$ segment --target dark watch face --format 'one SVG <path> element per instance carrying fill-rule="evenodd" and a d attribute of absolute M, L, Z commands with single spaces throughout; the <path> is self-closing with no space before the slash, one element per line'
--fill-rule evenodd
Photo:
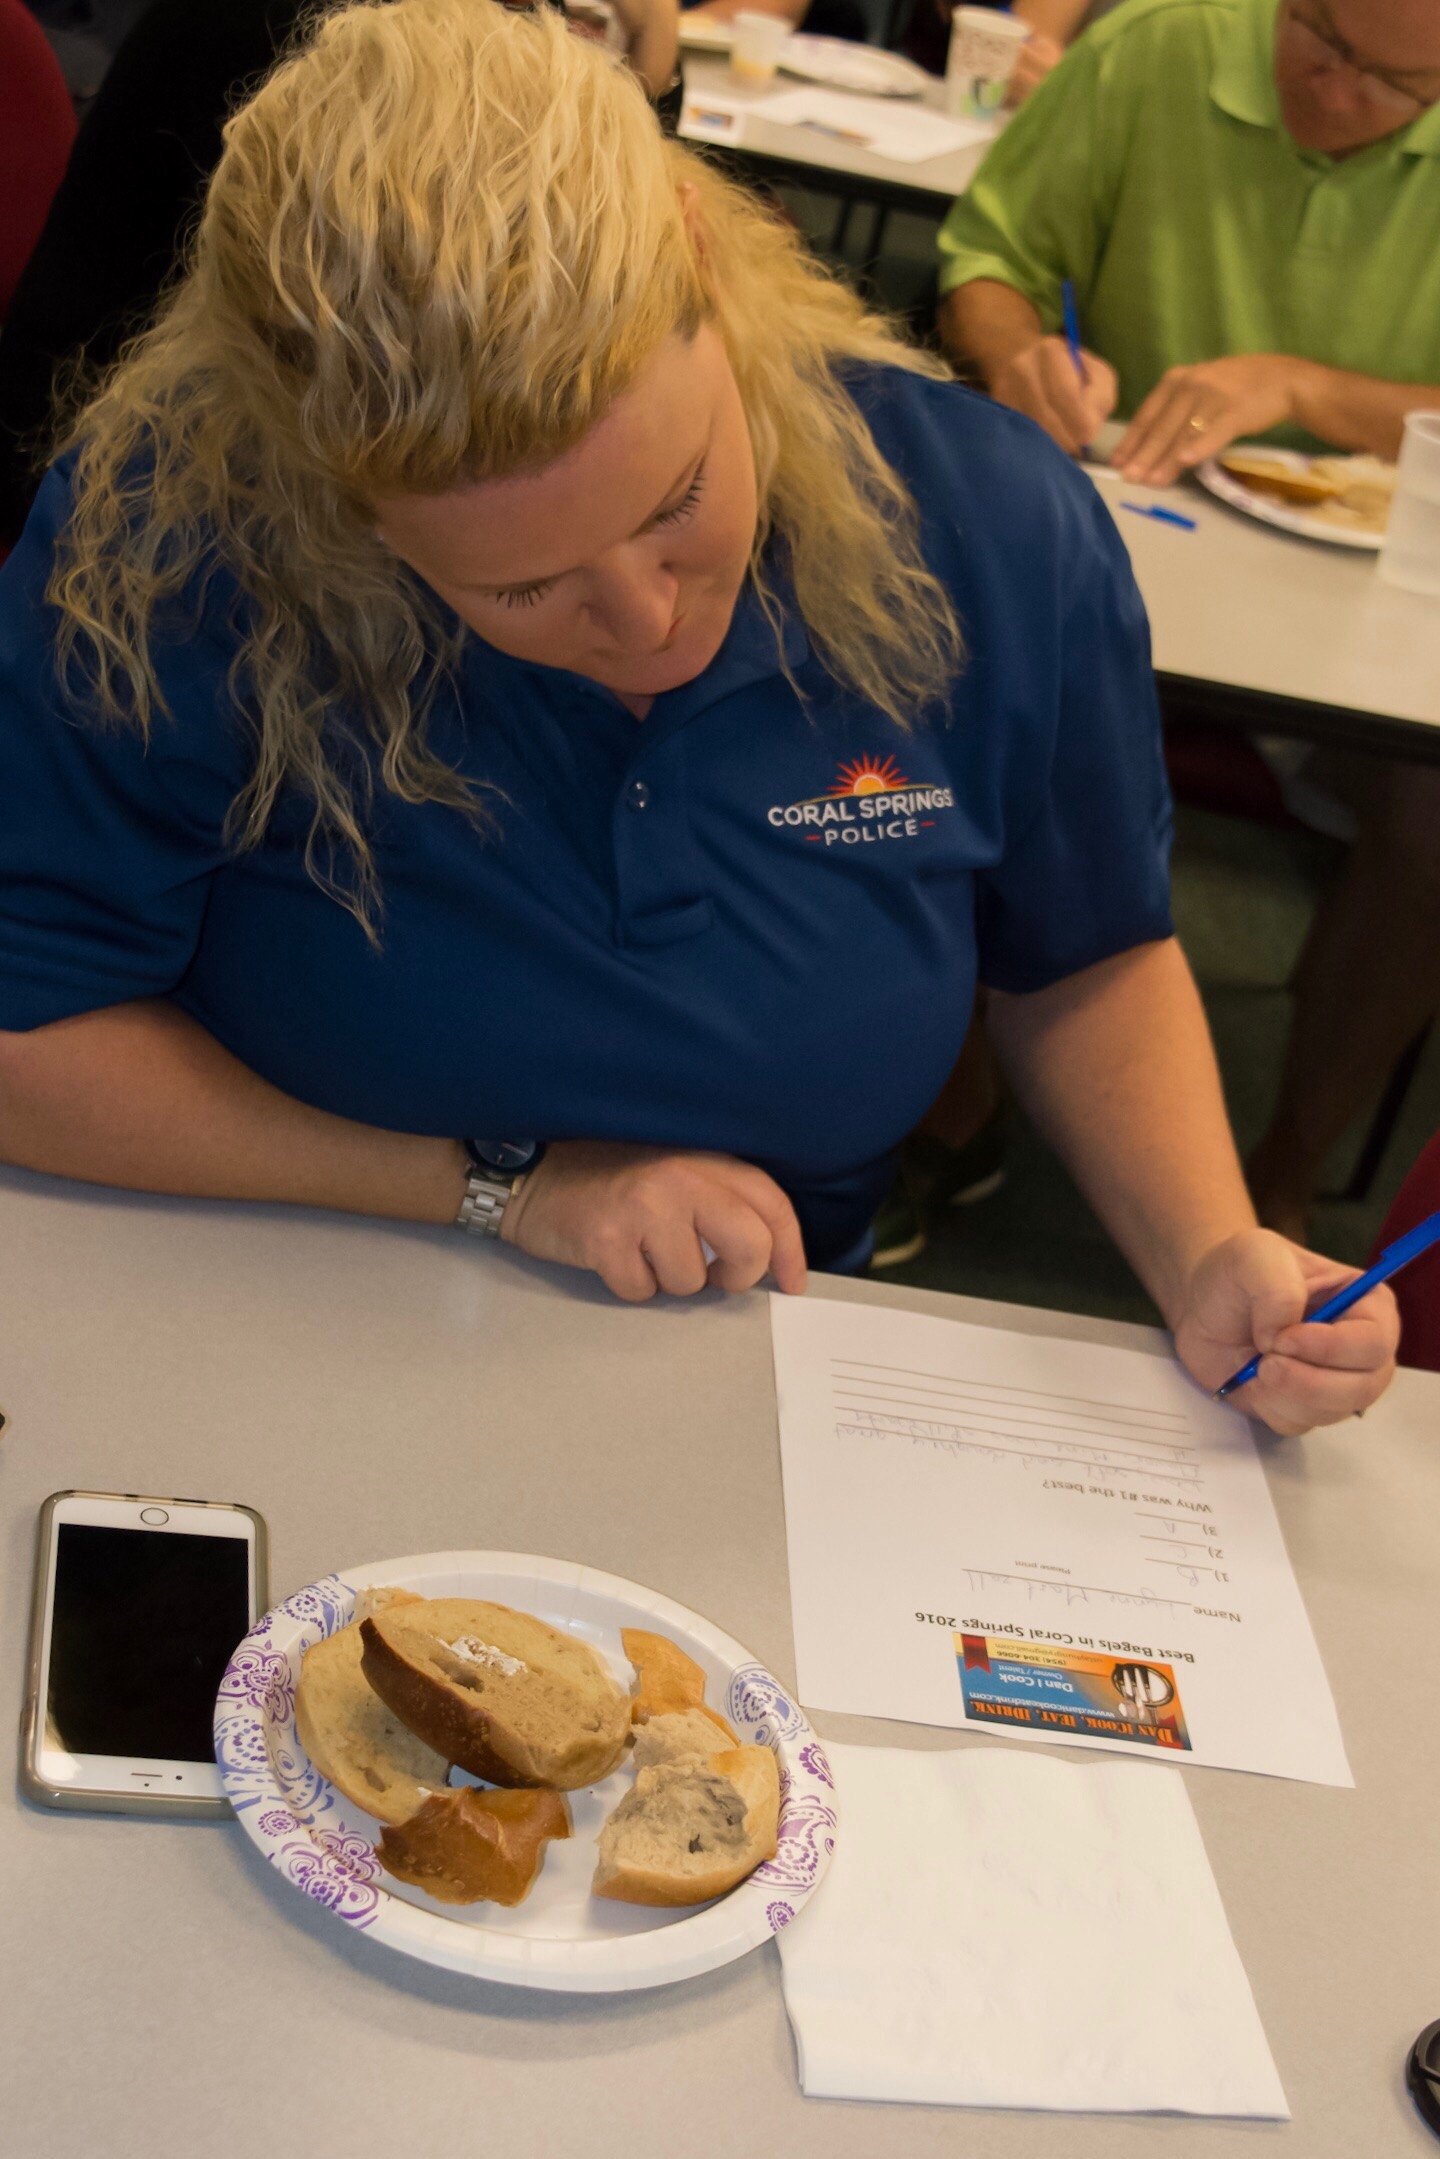
<path fill-rule="evenodd" d="M 1418 2110 L 1429 2127 L 1440 2136 L 1440 2021 L 1427 2026 L 1416 2041 L 1407 2063 L 1407 2083 Z"/>
<path fill-rule="evenodd" d="M 533 1140 L 485 1140 L 472 1138 L 465 1143 L 473 1162 L 478 1166 L 506 1172 L 516 1172 L 523 1169 L 530 1163 L 537 1151 L 537 1142 Z"/>

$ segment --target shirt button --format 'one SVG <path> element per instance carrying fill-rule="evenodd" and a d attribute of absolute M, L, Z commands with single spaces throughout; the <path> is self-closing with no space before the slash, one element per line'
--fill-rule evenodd
<path fill-rule="evenodd" d="M 633 811 L 639 812 L 645 810 L 650 804 L 651 797 L 649 787 L 642 780 L 635 780 L 630 783 L 626 790 L 625 799 L 628 807 Z"/>

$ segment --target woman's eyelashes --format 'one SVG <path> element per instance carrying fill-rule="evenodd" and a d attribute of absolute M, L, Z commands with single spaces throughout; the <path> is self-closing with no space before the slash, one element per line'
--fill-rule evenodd
<path fill-rule="evenodd" d="M 703 493 L 706 476 L 704 464 L 697 470 L 681 500 L 669 509 L 656 515 L 652 522 L 654 526 L 672 526 L 686 521 L 693 513 Z M 540 582 L 525 586 L 510 587 L 494 595 L 507 607 L 529 607 L 534 605 L 552 588 L 550 583 Z"/>
<path fill-rule="evenodd" d="M 670 509 L 659 514 L 654 521 L 656 525 L 671 525 L 685 520 L 694 510 L 702 494 L 706 476 L 703 463 L 695 474 L 681 501 Z"/>

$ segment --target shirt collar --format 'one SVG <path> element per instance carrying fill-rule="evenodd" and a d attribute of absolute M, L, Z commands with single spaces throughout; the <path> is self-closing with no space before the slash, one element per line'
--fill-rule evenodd
<path fill-rule="evenodd" d="M 751 579 L 742 587 L 725 639 L 711 664 L 696 679 L 656 698 L 650 718 L 668 727 L 680 724 L 754 683 L 796 670 L 809 656 L 808 640 L 787 579 L 773 576 L 769 579 L 780 621 L 779 635 Z"/>
<path fill-rule="evenodd" d="M 1274 79 L 1274 43 L 1279 0 L 1239 0 L 1220 46 L 1210 80 L 1210 96 L 1220 109 L 1242 122 L 1284 133 L 1278 93 Z M 1424 111 L 1405 129 L 1373 146 L 1419 156 L 1440 157 L 1440 107 L 1440 103 Z"/>
<path fill-rule="evenodd" d="M 1426 109 L 1395 141 L 1404 153 L 1418 156 L 1440 157 L 1440 102 Z"/>
<path fill-rule="evenodd" d="M 1222 37 L 1210 81 L 1210 98 L 1226 113 L 1243 122 L 1277 131 L 1283 126 L 1274 75 L 1273 49 L 1279 0 L 1240 0 Z"/>

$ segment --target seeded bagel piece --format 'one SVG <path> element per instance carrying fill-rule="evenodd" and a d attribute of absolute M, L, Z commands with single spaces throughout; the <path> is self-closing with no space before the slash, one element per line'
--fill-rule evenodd
<path fill-rule="evenodd" d="M 592 1893 L 600 1898 L 654 1907 L 681 1907 L 705 1902 L 734 1888 L 777 1850 L 779 1798 L 778 1770 L 774 1754 L 767 1747 L 741 1746 L 702 1759 L 663 1763 L 639 1769 L 634 1786 L 602 1826 Z"/>
<path fill-rule="evenodd" d="M 554 1791 L 540 1789 L 484 1791 L 461 1786 L 428 1799 L 407 1822 L 383 1830 L 376 1854 L 388 1872 L 443 1902 L 461 1904 L 489 1901 L 512 1908 L 523 1901 L 539 1875 L 546 1841 L 572 1835 L 567 1803 Z"/>
<path fill-rule="evenodd" d="M 586 1644 L 530 1615 L 486 1601 L 450 1598 L 395 1605 L 375 1613 L 362 1623 L 363 1671 L 373 1690 L 412 1732 L 456 1764 L 493 1785 L 573 1790 L 600 1781 L 616 1767 L 629 1743 L 630 1703 L 596 1652 Z"/>
<path fill-rule="evenodd" d="M 314 1766 L 348 1799 L 385 1823 L 398 1824 L 418 1810 L 432 1793 L 446 1788 L 450 1759 L 421 1740 L 375 1693 L 363 1674 L 361 1628 L 353 1624 L 308 1648 L 302 1661 L 295 1706 L 297 1736 Z"/>

